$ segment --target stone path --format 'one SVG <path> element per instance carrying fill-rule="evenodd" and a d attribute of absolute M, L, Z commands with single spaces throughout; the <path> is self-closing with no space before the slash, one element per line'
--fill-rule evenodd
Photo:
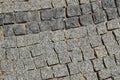
<path fill-rule="evenodd" d="M 0 80 L 120 80 L 120 18 L 120 0 L 0 0 L 0 69 L 2 73 L 0 71 Z"/>

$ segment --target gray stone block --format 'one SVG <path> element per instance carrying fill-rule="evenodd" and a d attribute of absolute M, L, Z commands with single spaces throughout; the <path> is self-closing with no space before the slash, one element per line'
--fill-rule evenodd
<path fill-rule="evenodd" d="M 120 45 L 120 29 L 115 29 L 117 30 L 113 30 L 114 36 L 115 34 L 116 39 Z"/>
<path fill-rule="evenodd" d="M 3 28 L 4 32 L 4 36 L 7 37 L 9 37 L 14 35 L 13 30 L 13 25 L 4 25 Z"/>
<path fill-rule="evenodd" d="M 5 13 L 4 16 L 3 23 L 5 24 L 14 23 L 14 19 L 15 21 L 13 13 Z"/>
<path fill-rule="evenodd" d="M 107 28 L 108 30 L 112 30 L 115 29 L 120 28 L 119 20 L 117 19 L 113 19 L 115 20 L 108 21 L 107 24 Z"/>
<path fill-rule="evenodd" d="M 107 51 L 105 47 L 106 46 L 101 45 L 103 46 L 100 46 L 95 48 L 95 52 L 97 56 L 98 57 L 102 57 L 107 56 Z"/>
<path fill-rule="evenodd" d="M 113 0 L 102 0 L 102 4 L 104 9 L 109 8 L 114 8 L 115 6 L 115 1 Z"/>
<path fill-rule="evenodd" d="M 0 13 L 0 25 L 4 24 L 3 23 L 3 15 L 4 14 Z"/>
<path fill-rule="evenodd" d="M 56 77 L 60 77 L 69 75 L 68 74 L 68 70 L 66 66 L 67 65 L 56 65 L 54 66 L 53 67 L 53 72 L 55 76 Z"/>
<path fill-rule="evenodd" d="M 20 60 L 21 59 L 30 58 L 31 56 L 29 55 L 31 55 L 30 51 L 28 47 L 20 47 L 19 49 L 18 47 L 19 53 Z"/>
<path fill-rule="evenodd" d="M 32 34 L 36 33 L 39 33 L 40 31 L 40 30 L 39 26 L 37 22 L 31 22 L 27 24 L 27 28 L 29 33 L 34 33 Z"/>
<path fill-rule="evenodd" d="M 41 19 L 44 20 L 51 20 L 53 17 L 53 10 L 49 9 L 45 9 L 47 10 L 42 10 L 41 13 Z"/>
<path fill-rule="evenodd" d="M 97 74 L 93 72 L 89 72 L 91 73 L 87 73 L 85 74 L 86 80 L 98 80 Z"/>
<path fill-rule="evenodd" d="M 41 74 L 39 69 L 35 70 L 28 71 L 28 80 L 36 80 L 40 79 L 41 80 Z"/>
<path fill-rule="evenodd" d="M 71 76 L 73 74 L 76 74 L 80 72 L 79 67 L 77 62 L 75 63 L 69 63 L 68 65 L 70 72 Z"/>
<path fill-rule="evenodd" d="M 83 61 L 78 64 L 80 70 L 83 74 L 91 72 L 94 72 L 92 63 L 90 62 L 92 61 Z"/>
<path fill-rule="evenodd" d="M 93 25 L 88 25 L 87 28 L 87 32 L 89 36 L 96 36 L 97 34 L 97 30 L 95 26 Z"/>
<path fill-rule="evenodd" d="M 79 22 L 77 17 L 72 17 L 74 18 L 67 18 L 65 22 L 66 22 L 66 27 L 67 29 L 71 28 L 75 28 L 79 26 Z"/>
<path fill-rule="evenodd" d="M 106 13 L 108 18 L 108 20 L 110 20 L 118 17 L 117 9 L 115 8 L 111 8 L 113 9 L 106 9 Z"/>
<path fill-rule="evenodd" d="M 92 16 L 88 14 L 80 16 L 80 21 L 81 25 L 83 25 L 84 26 L 93 24 Z"/>
<path fill-rule="evenodd" d="M 15 14 L 16 18 L 16 22 L 21 23 L 29 21 L 28 20 L 28 16 L 27 12 L 16 12 Z"/>
<path fill-rule="evenodd" d="M 104 62 L 106 67 L 109 68 L 110 68 L 116 65 L 116 63 L 114 57 L 115 56 L 108 56 L 104 58 Z"/>
<path fill-rule="evenodd" d="M 63 0 L 52 0 L 53 7 L 56 8 L 61 7 L 65 7 L 66 5 L 65 1 Z"/>
<path fill-rule="evenodd" d="M 78 27 L 80 28 L 69 29 L 65 31 L 65 37 L 68 39 L 77 38 L 81 38 L 87 36 L 87 31 L 86 27 Z"/>
<path fill-rule="evenodd" d="M 69 39 L 71 40 L 67 40 L 67 50 L 70 52 L 75 50 L 79 52 L 81 51 L 78 49 L 77 50 L 78 44 L 78 39 Z"/>
<path fill-rule="evenodd" d="M 45 55 L 39 55 L 41 56 L 34 57 L 33 60 L 35 64 L 36 68 L 40 68 L 46 66 L 47 66 L 46 61 Z"/>
<path fill-rule="evenodd" d="M 120 53 L 116 53 L 115 56 L 116 61 L 119 66 L 120 63 Z"/>
<path fill-rule="evenodd" d="M 22 47 L 27 45 L 27 42 L 25 36 L 18 36 L 16 37 L 17 41 L 17 47 Z"/>
<path fill-rule="evenodd" d="M 53 78 L 53 72 L 51 68 L 52 67 L 43 67 L 45 68 L 41 68 L 41 73 L 42 79 L 46 79 Z"/>
<path fill-rule="evenodd" d="M 106 18 L 105 12 L 102 10 L 98 11 L 94 13 L 93 14 L 93 19 L 95 24 L 102 22 L 104 22 Z"/>
<path fill-rule="evenodd" d="M 102 45 L 101 36 L 91 36 L 90 38 L 89 36 L 89 41 L 92 47 L 96 47 Z"/>
<path fill-rule="evenodd" d="M 105 23 L 104 22 L 96 25 L 98 33 L 99 34 L 103 34 L 107 33 L 107 28 Z"/>
<path fill-rule="evenodd" d="M 94 69 L 97 71 L 102 70 L 105 68 L 103 63 L 103 59 L 101 58 L 97 58 L 99 59 L 94 59 L 93 62 Z"/>
<path fill-rule="evenodd" d="M 50 21 L 43 21 L 39 24 L 40 26 L 40 30 L 43 31 L 50 31 L 52 26 L 52 22 Z"/>
<path fill-rule="evenodd" d="M 120 7 L 120 1 L 118 0 L 116 0 L 116 6 L 119 7 Z"/>
<path fill-rule="evenodd" d="M 14 69 L 14 70 L 19 72 L 20 71 L 25 70 L 25 67 L 22 59 L 18 59 L 20 60 L 15 60 L 13 65 Z"/>
<path fill-rule="evenodd" d="M 26 14 L 28 14 L 28 20 L 31 21 L 40 21 L 40 18 L 39 11 L 30 11 Z"/>
<path fill-rule="evenodd" d="M 75 6 L 71 5 L 72 6 L 68 6 L 67 9 L 67 16 L 69 17 L 73 16 L 77 16 L 81 15 L 81 13 L 80 6 L 78 5 Z"/>
<path fill-rule="evenodd" d="M 52 8 L 51 1 L 53 0 L 43 0 L 45 1 L 41 0 L 40 0 L 41 4 L 40 2 L 41 9 Z"/>
<path fill-rule="evenodd" d="M 61 8 L 55 8 L 53 11 L 53 17 L 56 18 L 62 18 L 63 17 L 64 19 L 65 15 L 65 8 L 59 7 Z"/>
<path fill-rule="evenodd" d="M 63 20 L 63 18 L 58 18 L 60 19 L 55 19 L 52 23 L 52 29 L 53 31 L 58 30 L 64 29 L 65 28 L 65 24 Z"/>
<path fill-rule="evenodd" d="M 92 13 L 90 4 L 83 4 L 82 3 L 81 8 L 83 14 L 88 14 Z"/>
<path fill-rule="evenodd" d="M 111 72 L 110 69 L 104 69 L 98 72 L 99 76 L 99 77 L 101 80 L 104 79 L 109 78 L 111 76 Z"/>
<path fill-rule="evenodd" d="M 66 0 L 68 6 L 73 5 L 79 5 L 79 1 L 77 0 Z"/>
<path fill-rule="evenodd" d="M 16 24 L 15 26 L 14 24 L 13 30 L 16 36 L 21 35 L 25 35 L 27 32 L 26 28 L 24 24 Z"/>
<path fill-rule="evenodd" d="M 80 75 L 82 74 L 74 74 L 76 75 L 71 75 L 70 78 L 72 80 L 82 80 L 83 78 L 84 77 Z"/>
<path fill-rule="evenodd" d="M 93 1 L 91 4 L 93 13 L 94 12 L 96 12 L 102 9 L 102 6 L 100 1 L 98 0 Z"/>

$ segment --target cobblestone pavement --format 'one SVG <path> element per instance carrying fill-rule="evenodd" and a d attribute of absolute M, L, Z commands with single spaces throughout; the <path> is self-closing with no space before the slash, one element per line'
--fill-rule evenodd
<path fill-rule="evenodd" d="M 0 73 L 0 80 L 120 80 L 120 18 L 120 0 L 0 0 L 0 69 L 3 74 Z"/>

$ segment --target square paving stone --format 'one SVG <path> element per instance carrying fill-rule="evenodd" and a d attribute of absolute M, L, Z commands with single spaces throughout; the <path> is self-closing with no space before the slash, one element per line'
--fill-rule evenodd
<path fill-rule="evenodd" d="M 14 66 L 13 64 L 15 71 L 19 71 L 18 72 L 25 69 L 25 67 L 23 62 L 24 61 L 20 59 L 18 60 L 14 60 Z"/>
<path fill-rule="evenodd" d="M 10 48 L 6 50 L 7 58 L 10 60 L 15 60 L 19 59 L 19 53 L 18 48 Z"/>
<path fill-rule="evenodd" d="M 82 6 L 81 4 L 81 9 L 83 14 L 88 14 L 92 13 L 90 4 L 83 4 Z"/>
<path fill-rule="evenodd" d="M 113 76 L 118 76 L 120 73 L 120 67 L 119 66 L 115 66 L 110 68 L 111 74 Z"/>
<path fill-rule="evenodd" d="M 13 23 L 14 23 L 14 14 L 12 13 L 5 13 L 4 15 L 4 19 L 3 20 L 4 24 Z"/>
<path fill-rule="evenodd" d="M 81 25 L 85 26 L 88 25 L 93 24 L 92 16 L 88 14 L 80 16 L 80 21 Z"/>
<path fill-rule="evenodd" d="M 30 51 L 28 47 L 20 47 L 19 49 L 18 47 L 20 59 L 30 58 L 31 56 L 31 55 Z"/>
<path fill-rule="evenodd" d="M 110 68 L 116 65 L 116 63 L 114 57 L 115 56 L 108 56 L 104 58 L 104 62 L 106 67 L 109 68 Z"/>
<path fill-rule="evenodd" d="M 42 10 L 41 12 L 41 16 L 42 20 L 51 20 L 53 17 L 53 10 L 49 9 L 45 9 L 47 10 Z"/>
<path fill-rule="evenodd" d="M 24 24 L 16 24 L 15 26 L 14 24 L 13 30 L 16 36 L 17 34 L 17 36 L 20 35 L 25 35 L 27 32 L 26 28 Z"/>
<path fill-rule="evenodd" d="M 78 47 L 81 47 L 79 48 L 84 49 L 86 47 L 90 47 L 90 45 L 88 39 L 89 38 L 84 37 L 86 38 L 79 38 L 78 41 Z"/>
<path fill-rule="evenodd" d="M 40 70 L 36 69 L 38 70 L 34 70 L 28 71 L 28 80 L 36 80 L 40 79 L 41 80 L 41 75 Z"/>
<path fill-rule="evenodd" d="M 65 22 L 66 22 L 66 27 L 67 29 L 71 28 L 75 28 L 79 26 L 79 22 L 77 17 L 72 17 L 74 18 L 67 18 Z"/>
<path fill-rule="evenodd" d="M 118 17 L 117 9 L 115 8 L 111 8 L 113 9 L 106 9 L 106 13 L 108 18 L 108 20 L 110 20 Z"/>
<path fill-rule="evenodd" d="M 73 53 L 71 52 L 75 50 L 79 52 L 81 51 L 78 49 L 77 50 L 78 45 L 77 41 L 79 40 L 77 39 L 70 39 L 68 40 L 67 41 L 67 48 L 68 52 L 69 52 Z"/>
<path fill-rule="evenodd" d="M 101 45 L 103 46 L 96 47 L 95 50 L 96 54 L 98 58 L 101 57 L 107 56 L 107 49 L 106 51 L 105 46 Z"/>
<path fill-rule="evenodd" d="M 56 65 L 54 66 L 53 67 L 53 72 L 55 76 L 55 77 L 59 77 L 66 76 L 68 75 L 68 71 L 67 66 L 63 65 Z"/>
<path fill-rule="evenodd" d="M 55 19 L 52 23 L 52 29 L 53 31 L 57 30 L 61 30 L 65 28 L 65 24 L 63 20 L 63 18 L 58 18 L 60 19 Z"/>
<path fill-rule="evenodd" d="M 88 38 L 90 39 L 89 40 L 92 47 L 96 47 L 102 45 L 101 36 L 92 36 Z"/>
<path fill-rule="evenodd" d="M 79 67 L 77 62 L 75 63 L 69 63 L 68 65 L 70 72 L 71 76 L 73 74 L 76 74 L 80 72 Z"/>
<path fill-rule="evenodd" d="M 89 2 L 89 0 L 80 0 L 80 4 L 90 3 Z"/>
<path fill-rule="evenodd" d="M 52 0 L 53 7 L 56 8 L 61 7 L 65 7 L 66 5 L 65 1 L 63 0 Z"/>
<path fill-rule="evenodd" d="M 99 34 L 103 34 L 107 33 L 107 28 L 105 23 L 104 22 L 96 25 L 98 33 Z"/>
<path fill-rule="evenodd" d="M 81 15 L 81 13 L 80 6 L 78 5 L 75 6 L 71 5 L 72 6 L 68 6 L 67 9 L 67 16 L 69 17 L 73 16 L 77 16 Z"/>
<path fill-rule="evenodd" d="M 83 61 L 78 64 L 79 66 L 80 71 L 84 74 L 90 72 L 94 72 L 92 63 L 90 62 L 92 61 Z"/>
<path fill-rule="evenodd" d="M 115 29 L 120 28 L 120 25 L 118 19 L 113 19 L 115 20 L 108 21 L 107 24 L 107 28 L 108 30 L 112 30 Z"/>
<path fill-rule="evenodd" d="M 105 13 L 105 12 L 101 10 L 99 11 L 98 11 L 94 13 L 93 14 L 93 19 L 95 24 L 102 22 L 104 22 L 106 18 Z"/>
<path fill-rule="evenodd" d="M 39 24 L 40 26 L 40 30 L 43 31 L 50 31 L 52 26 L 52 22 L 50 21 L 43 21 Z"/>
<path fill-rule="evenodd" d="M 93 72 L 88 73 L 84 74 L 86 78 L 86 80 L 98 80 L 97 74 Z"/>
<path fill-rule="evenodd" d="M 15 14 L 16 18 L 16 22 L 21 23 L 29 21 L 28 20 L 28 16 L 27 12 L 16 12 Z"/>
<path fill-rule="evenodd" d="M 56 18 L 62 18 L 63 17 L 64 19 L 65 15 L 65 8 L 60 8 L 62 7 L 58 8 L 55 8 L 53 11 L 53 17 Z"/>
<path fill-rule="evenodd" d="M 29 11 L 28 14 L 28 20 L 31 21 L 40 21 L 40 18 L 39 11 Z"/>
<path fill-rule="evenodd" d="M 40 31 L 39 24 L 36 22 L 31 22 L 27 24 L 27 28 L 29 33 L 34 33 L 32 34 L 36 33 L 39 33 Z"/>
<path fill-rule="evenodd" d="M 10 37 L 5 37 L 5 46 L 8 48 L 13 47 L 13 48 L 17 46 L 16 37 L 14 36 Z"/>
<path fill-rule="evenodd" d="M 40 2 L 41 9 L 52 8 L 51 1 L 53 0 L 43 0 L 45 1 L 41 0 L 40 0 L 41 4 Z"/>
<path fill-rule="evenodd" d="M 93 62 L 94 69 L 97 71 L 101 70 L 105 68 L 103 63 L 103 59 L 101 58 L 96 58 L 98 59 L 94 59 Z"/>
<path fill-rule="evenodd" d="M 63 41 L 65 38 L 64 31 L 62 30 L 58 30 L 53 32 L 52 33 L 52 41 L 56 42 L 59 41 Z"/>
<path fill-rule="evenodd" d="M 27 45 L 27 40 L 26 42 L 25 36 L 18 36 L 16 37 L 17 41 L 17 47 L 22 47 Z"/>
<path fill-rule="evenodd" d="M 24 62 L 23 60 L 25 67 L 26 70 L 30 70 L 35 69 L 35 65 L 32 59 L 30 58 L 26 58 L 25 60 L 24 58 Z"/>
<path fill-rule="evenodd" d="M 102 10 L 102 6 L 100 1 L 98 0 L 96 0 L 91 3 L 91 4 L 93 12 L 96 12 L 100 10 L 101 8 Z"/>
<path fill-rule="evenodd" d="M 14 35 L 13 29 L 13 25 L 4 25 L 3 27 L 4 35 L 5 37 L 9 37 Z"/>
<path fill-rule="evenodd" d="M 27 45 L 31 45 L 34 44 L 39 43 L 39 34 L 28 34 L 30 35 L 25 35 L 26 41 L 27 41 Z"/>
<path fill-rule="evenodd" d="M 79 5 L 79 1 L 77 0 L 66 0 L 68 6 L 71 5 Z"/>
<path fill-rule="evenodd" d="M 110 69 L 104 69 L 98 72 L 99 76 L 99 78 L 104 80 L 105 79 L 110 77 L 111 76 L 111 72 Z"/>
<path fill-rule="evenodd" d="M 45 68 L 41 68 L 41 73 L 42 79 L 46 79 L 53 78 L 53 72 L 51 68 L 52 67 L 43 67 Z"/>
<path fill-rule="evenodd" d="M 65 31 L 65 36 L 67 39 L 78 38 L 85 37 L 87 35 L 87 31 L 86 27 L 78 27 L 80 28 L 69 29 Z"/>
<path fill-rule="evenodd" d="M 0 60 L 3 60 L 5 55 L 5 49 L 1 48 L 0 49 Z"/>
<path fill-rule="evenodd" d="M 117 30 L 113 30 L 114 36 L 115 34 L 116 39 L 120 45 L 120 29 L 115 29 Z"/>
<path fill-rule="evenodd" d="M 102 0 L 102 4 L 104 9 L 109 8 L 114 8 L 115 6 L 115 1 L 113 0 Z"/>
<path fill-rule="evenodd" d="M 83 78 L 84 77 L 80 75 L 82 74 L 74 74 L 76 75 L 71 75 L 69 80 L 71 79 L 72 80 L 82 80 Z"/>
<path fill-rule="evenodd" d="M 45 55 L 41 55 L 33 58 L 36 68 L 40 68 L 46 66 L 47 66 L 46 59 Z"/>
<path fill-rule="evenodd" d="M 87 32 L 89 36 L 96 36 L 97 34 L 97 30 L 95 26 L 93 25 L 88 25 L 87 28 Z"/>
<path fill-rule="evenodd" d="M 80 49 L 76 48 L 78 49 L 74 49 L 72 52 L 68 52 L 70 53 L 70 57 L 72 60 L 72 62 L 82 61 L 83 60 L 83 56 Z"/>
<path fill-rule="evenodd" d="M 44 54 L 45 52 L 42 46 L 43 45 L 37 44 L 36 45 L 32 45 L 30 46 L 30 50 L 32 54 L 32 56 L 38 56 Z M 42 51 L 42 49 L 43 49 L 43 50 Z"/>

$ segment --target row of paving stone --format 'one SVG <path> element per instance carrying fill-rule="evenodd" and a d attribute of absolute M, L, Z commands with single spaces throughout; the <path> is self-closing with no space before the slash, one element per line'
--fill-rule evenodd
<path fill-rule="evenodd" d="M 76 28 L 66 30 L 62 30 L 54 31 L 55 32 L 49 31 L 41 32 L 37 34 L 33 34 L 16 36 L 12 35 L 12 36 L 8 35 L 7 37 L 4 37 L 4 31 L 2 27 L 1 32 L 1 46 L 0 50 L 1 50 L 0 54 L 1 64 L 1 69 L 4 73 L 4 74 L 1 78 L 1 79 L 6 80 L 11 80 L 9 79 L 18 80 L 69 80 L 119 80 L 120 78 L 119 76 L 120 72 L 120 55 L 119 51 L 120 47 L 120 27 L 118 19 L 114 19 L 114 20 L 109 21 L 106 23 L 104 22 L 97 25 L 92 25 Z M 5 31 L 9 34 L 11 34 L 10 31 Z M 22 32 L 23 30 L 19 31 Z"/>
<path fill-rule="evenodd" d="M 74 5 L 81 5 L 86 8 L 87 11 L 89 9 L 89 5 L 92 5 L 94 11 L 95 10 L 99 8 L 103 8 L 101 7 L 105 8 L 103 9 L 110 8 L 120 7 L 120 1 L 118 0 L 43 0 L 45 1 L 41 0 L 33 0 L 35 1 L 31 0 L 0 0 L 0 6 L 1 4 L 0 8 L 0 12 L 4 13 L 7 12 L 21 11 L 36 10 L 42 9 L 53 8 L 64 7 Z"/>

